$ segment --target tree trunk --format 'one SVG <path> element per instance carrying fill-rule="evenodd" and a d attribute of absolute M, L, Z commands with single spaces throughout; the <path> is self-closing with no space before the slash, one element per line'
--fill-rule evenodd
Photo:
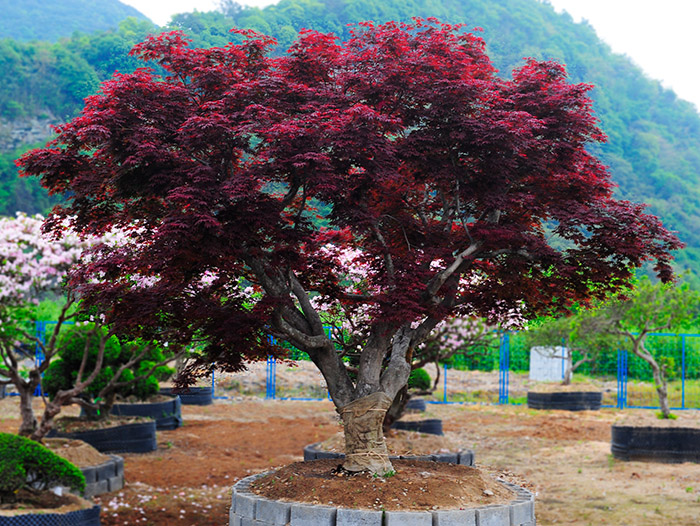
<path fill-rule="evenodd" d="M 388 433 L 391 428 L 392 424 L 401 418 L 405 412 L 406 405 L 411 397 L 408 393 L 408 386 L 405 386 L 399 390 L 390 407 L 387 411 L 383 423 L 383 431 L 385 435 Z"/>
<path fill-rule="evenodd" d="M 53 427 L 55 418 L 61 411 L 64 401 L 55 399 L 46 404 L 42 417 L 40 425 L 34 430 L 30 437 L 33 440 L 41 442 L 43 439 Z"/>
<path fill-rule="evenodd" d="M 386 413 L 392 403 L 392 398 L 383 392 L 375 392 L 337 409 L 343 421 L 345 438 L 345 460 L 343 468 L 351 472 L 367 471 L 381 475 L 384 475 L 394 470 L 389 460 L 388 453 L 383 433 L 382 425 Z"/>
<path fill-rule="evenodd" d="M 36 388 L 36 386 L 31 382 L 16 382 L 15 386 L 19 392 L 20 398 L 20 409 L 21 423 L 18 433 L 19 435 L 28 437 L 32 435 L 37 428 L 38 423 L 33 410 L 33 394 Z"/>
<path fill-rule="evenodd" d="M 649 362 L 652 368 L 655 385 L 659 399 L 660 409 L 664 419 L 670 418 L 670 410 L 668 402 L 668 398 L 667 381 L 665 376 L 662 372 L 660 367 L 655 363 Z"/>
<path fill-rule="evenodd" d="M 572 380 L 573 368 L 573 350 L 569 348 L 565 348 L 565 372 L 563 380 L 561 385 L 570 385 Z"/>

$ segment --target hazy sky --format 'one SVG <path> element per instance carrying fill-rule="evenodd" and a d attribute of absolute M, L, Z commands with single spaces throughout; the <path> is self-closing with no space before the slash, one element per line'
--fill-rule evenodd
<path fill-rule="evenodd" d="M 652 78 L 662 81 L 663 85 L 673 89 L 680 97 L 692 101 L 700 109 L 700 70 L 697 66 L 697 53 L 700 49 L 700 0 L 548 0 L 559 11 L 566 9 L 577 22 L 584 18 L 590 22 L 600 37 L 608 43 L 614 52 L 627 55 Z M 157 24 L 164 25 L 173 14 L 195 10 L 206 11 L 214 9 L 218 4 L 217 0 L 122 0 L 125 4 L 133 5 Z M 272 0 L 239 0 L 240 3 L 262 7 L 276 2 Z"/>

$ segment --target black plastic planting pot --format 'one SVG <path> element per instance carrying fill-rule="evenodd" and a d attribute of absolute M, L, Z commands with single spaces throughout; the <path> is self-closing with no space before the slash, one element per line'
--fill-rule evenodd
<path fill-rule="evenodd" d="M 167 395 L 179 395 L 182 405 L 211 405 L 213 402 L 213 393 L 211 387 L 191 387 L 180 389 L 172 388 L 161 388 L 159 393 Z"/>
<path fill-rule="evenodd" d="M 181 409 L 181 402 L 179 396 L 175 396 L 170 399 L 162 402 L 146 403 L 124 403 L 114 404 L 111 411 L 112 414 L 122 416 L 136 416 L 153 418 L 156 423 L 156 429 L 161 430 L 170 430 L 178 428 L 182 425 Z"/>
<path fill-rule="evenodd" d="M 558 392 L 534 392 L 532 391 L 527 393 L 527 403 L 529 408 L 536 409 L 547 410 L 552 409 L 573 411 L 590 410 L 599 410 L 602 403 L 602 392 L 590 391 Z"/>
<path fill-rule="evenodd" d="M 619 425 L 612 425 L 612 438 L 611 451 L 614 457 L 623 460 L 634 460 L 664 462 L 670 463 L 691 462 L 700 463 L 700 429 L 684 427 L 655 427 L 651 426 L 643 427 Z"/>
<path fill-rule="evenodd" d="M 157 450 L 156 433 L 156 421 L 151 421 L 120 425 L 108 428 L 91 430 L 69 433 L 60 433 L 53 430 L 49 433 L 48 437 L 57 437 L 81 440 L 91 445 L 100 452 L 109 453 L 129 452 L 138 453 L 150 452 Z"/>
<path fill-rule="evenodd" d="M 409 410 L 418 411 L 425 411 L 427 407 L 425 400 L 421 398 L 410 398 L 407 403 L 405 409 Z"/>
<path fill-rule="evenodd" d="M 443 435 L 442 420 L 438 419 L 426 419 L 428 420 L 408 421 L 398 421 L 393 423 L 391 427 L 399 430 L 414 431 L 431 434 L 439 435 Z"/>
<path fill-rule="evenodd" d="M 94 507 L 62 513 L 30 513 L 12 516 L 0 516 L 0 526 L 100 526 L 100 506 L 96 505 Z"/>

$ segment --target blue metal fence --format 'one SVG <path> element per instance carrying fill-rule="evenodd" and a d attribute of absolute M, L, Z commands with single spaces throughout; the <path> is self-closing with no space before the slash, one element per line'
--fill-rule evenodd
<path fill-rule="evenodd" d="M 497 357 L 497 370 L 491 371 L 498 374 L 498 390 L 491 396 L 489 392 L 468 393 L 457 382 L 453 364 L 441 364 L 442 384 L 430 402 L 439 404 L 473 402 L 479 403 L 508 404 L 524 403 L 526 391 L 516 391 L 511 379 L 512 374 L 526 374 L 529 370 L 530 350 L 522 333 L 503 333 L 500 338 Z M 650 366 L 624 349 L 612 349 L 603 355 L 599 362 L 588 367 L 587 374 L 595 378 L 604 378 L 611 382 L 617 382 L 617 386 L 605 390 L 603 406 L 620 408 L 656 408 L 658 404 L 655 390 L 650 382 Z M 672 334 L 660 333 L 649 336 L 647 346 L 653 354 L 665 360 L 668 366 L 670 380 L 675 381 L 669 393 L 670 402 L 673 409 L 700 409 L 700 334 Z M 277 392 L 275 360 L 268 360 L 268 375 L 266 393 L 267 399 L 289 399 L 320 400 L 326 398 L 325 386 L 318 388 L 324 390 L 324 395 L 296 397 Z M 567 342 L 562 341 L 562 379 L 565 373 L 565 355 Z M 474 369 L 484 370 L 483 363 L 488 364 L 488 358 L 481 357 L 479 364 Z M 694 387 L 689 394 L 687 387 L 690 381 Z M 466 360 L 455 360 L 462 367 Z"/>
<path fill-rule="evenodd" d="M 442 365 L 442 393 L 437 392 L 432 403 L 480 402 L 501 404 L 524 403 L 524 392 L 514 392 L 510 374 L 529 372 L 530 351 L 523 333 L 501 333 L 497 356 L 491 362 L 489 356 L 482 356 L 470 363 L 466 358 Z M 670 382 L 669 401 L 672 409 L 700 409 L 700 334 L 685 334 L 655 333 L 647 338 L 647 349 L 665 365 Z M 650 388 L 651 370 L 647 363 L 622 348 L 618 348 L 602 354 L 595 364 L 588 365 L 584 372 L 589 376 L 617 381 L 617 387 L 604 394 L 604 406 L 620 408 L 656 408 L 658 400 L 654 389 Z M 329 396 L 319 372 L 319 384 L 308 393 L 296 393 L 287 386 L 278 385 L 277 360 L 268 357 L 266 372 L 265 399 L 321 400 Z M 498 392 L 468 392 L 471 387 L 457 384 L 453 367 L 498 373 Z M 49 325 L 57 323 L 53 321 L 36 321 L 35 332 L 37 338 L 45 342 Z M 296 360 L 308 360 L 308 355 L 295 349 L 290 349 L 289 358 Z M 35 364 L 40 364 L 44 358 L 40 345 L 35 346 Z M 562 354 L 562 379 L 565 372 L 565 361 Z M 216 377 L 212 373 L 212 388 L 216 389 Z M 567 342 L 562 341 L 563 354 Z"/>

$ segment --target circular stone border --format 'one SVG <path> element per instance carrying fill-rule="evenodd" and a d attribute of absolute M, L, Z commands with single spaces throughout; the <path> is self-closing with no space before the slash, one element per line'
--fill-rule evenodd
<path fill-rule="evenodd" d="M 611 451 L 615 458 L 626 461 L 633 460 L 652 461 L 670 463 L 692 462 L 700 463 L 700 428 L 680 427 L 629 426 L 613 424 L 612 428 Z"/>
<path fill-rule="evenodd" d="M 229 526 L 239 526 L 251 524 L 262 526 L 272 526 L 286 524 L 293 526 L 425 526 L 439 525 L 536 526 L 535 516 L 534 495 L 529 491 L 514 484 L 502 481 L 497 481 L 516 493 L 515 499 L 508 504 L 483 506 L 474 508 L 426 511 L 377 511 L 362 509 L 339 508 L 328 506 L 270 500 L 253 493 L 249 488 L 252 482 L 272 472 L 268 472 L 243 478 L 233 486 L 231 507 L 229 517 Z"/>
<path fill-rule="evenodd" d="M 603 393 L 600 391 L 575 391 L 565 392 L 561 391 L 549 392 L 543 392 L 529 391 L 527 394 L 527 407 L 533 409 L 548 410 L 552 409 L 557 410 L 579 411 L 586 410 L 600 410 L 602 403 L 602 397 Z"/>
<path fill-rule="evenodd" d="M 430 461 L 457 464 L 470 466 L 474 466 L 475 458 L 474 451 L 469 449 L 461 449 L 456 452 L 439 453 L 426 455 L 389 455 L 390 460 L 407 460 Z M 321 459 L 345 459 L 344 453 L 328 451 L 319 448 L 320 442 L 305 446 L 303 451 L 304 461 L 311 461 Z"/>
<path fill-rule="evenodd" d="M 64 513 L 28 513 L 20 515 L 8 516 L 0 516 L 0 526 L 100 526 L 100 505 L 95 505 L 89 508 L 86 508 Z"/>
<path fill-rule="evenodd" d="M 86 485 L 84 497 L 88 498 L 119 490 L 124 487 L 124 459 L 116 455 L 110 455 L 110 460 L 98 465 L 90 466 L 86 466 L 80 469 L 85 477 Z"/>

